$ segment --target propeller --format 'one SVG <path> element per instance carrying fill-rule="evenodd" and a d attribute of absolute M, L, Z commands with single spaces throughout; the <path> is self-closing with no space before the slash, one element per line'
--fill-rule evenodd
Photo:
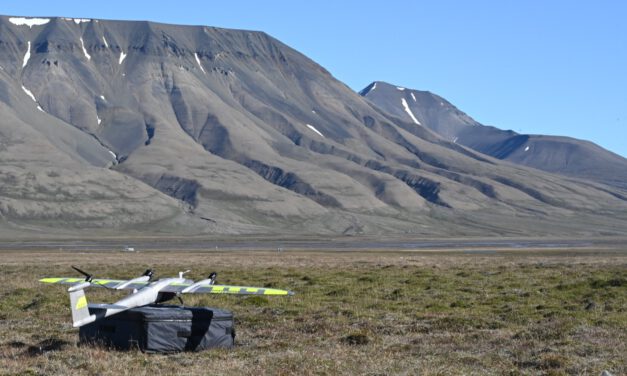
<path fill-rule="evenodd" d="M 77 267 L 72 265 L 71 267 L 78 272 L 85 276 L 85 282 L 73 286 L 69 289 L 76 290 L 81 289 L 87 287 L 92 283 L 93 279 L 93 275 L 82 270 Z M 99 285 L 107 289 L 111 289 L 111 288 L 103 284 L 104 285 Z"/>
<path fill-rule="evenodd" d="M 84 289 L 88 287 L 92 284 L 93 279 L 92 275 L 74 266 L 71 266 L 73 269 L 85 276 L 85 281 L 83 282 L 72 285 L 67 291 L 72 292 Z"/>
<path fill-rule="evenodd" d="M 93 275 L 90 274 L 80 269 L 75 266 L 71 266 L 72 268 L 86 277 L 85 280 L 86 282 L 90 282 L 91 283 L 93 279 Z"/>

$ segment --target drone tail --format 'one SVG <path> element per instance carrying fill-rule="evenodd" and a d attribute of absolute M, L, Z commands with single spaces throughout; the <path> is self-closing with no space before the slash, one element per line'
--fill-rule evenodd
<path fill-rule="evenodd" d="M 90 314 L 86 297 L 83 288 L 78 290 L 70 292 L 70 300 L 73 323 L 73 327 L 79 327 L 92 322 L 96 321 L 96 316 Z"/>

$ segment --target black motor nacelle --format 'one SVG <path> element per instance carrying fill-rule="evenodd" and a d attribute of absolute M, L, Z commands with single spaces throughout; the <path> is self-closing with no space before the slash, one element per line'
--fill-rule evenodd
<path fill-rule="evenodd" d="M 152 278 L 154 274 L 154 273 L 153 269 L 148 269 L 141 275 L 144 276 L 148 276 L 150 281 L 151 279 L 152 281 Z"/>

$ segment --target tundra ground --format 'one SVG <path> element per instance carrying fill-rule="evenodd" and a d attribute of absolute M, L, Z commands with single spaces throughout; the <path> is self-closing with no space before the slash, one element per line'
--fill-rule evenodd
<path fill-rule="evenodd" d="M 439 375 L 450 374 L 577 374 L 600 375 L 604 369 L 618 376 L 627 372 L 627 249 L 610 251 L 581 250 L 577 251 L 403 252 L 389 251 L 337 252 L 274 252 L 159 251 L 142 253 L 53 251 L 1 251 L 0 258 L 0 374 L 96 374 L 100 375 L 179 374 L 405 374 Z M 166 355 L 145 354 L 138 351 L 123 352 L 77 345 L 77 329 L 71 328 L 67 293 L 62 286 L 43 285 L 36 281 L 45 276 L 75 276 L 69 265 L 76 265 L 103 278 L 132 278 L 151 266 L 159 276 L 174 276 L 178 271 L 192 269 L 187 276 L 198 280 L 217 270 L 219 283 L 286 288 L 298 293 L 292 297 L 250 297 L 205 295 L 185 297 L 185 304 L 230 309 L 236 314 L 236 348 Z M 95 287 L 87 293 L 91 302 L 112 302 L 120 296 Z"/>

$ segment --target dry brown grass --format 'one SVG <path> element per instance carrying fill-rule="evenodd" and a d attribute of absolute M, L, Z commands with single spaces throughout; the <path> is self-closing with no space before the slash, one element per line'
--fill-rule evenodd
<path fill-rule="evenodd" d="M 441 375 L 448 374 L 599 374 L 606 368 L 616 375 L 627 374 L 627 253 L 623 252 L 499 252 L 491 255 L 442 252 L 143 252 L 139 253 L 46 251 L 2 252 L 0 260 L 0 374 L 81 374 L 124 375 L 149 374 L 407 374 Z M 163 277 L 191 267 L 190 277 L 197 279 L 216 269 L 221 283 L 270 286 L 294 289 L 298 295 L 288 298 L 233 297 L 200 295 L 185 299 L 188 304 L 220 307 L 232 310 L 236 314 L 237 345 L 234 349 L 164 355 L 155 355 L 77 346 L 77 330 L 71 327 L 66 293 L 62 287 L 41 285 L 36 281 L 43 276 L 72 276 L 71 263 L 104 277 L 129 278 L 152 266 Z M 91 290 L 90 301 L 113 301 L 110 291 Z"/>

